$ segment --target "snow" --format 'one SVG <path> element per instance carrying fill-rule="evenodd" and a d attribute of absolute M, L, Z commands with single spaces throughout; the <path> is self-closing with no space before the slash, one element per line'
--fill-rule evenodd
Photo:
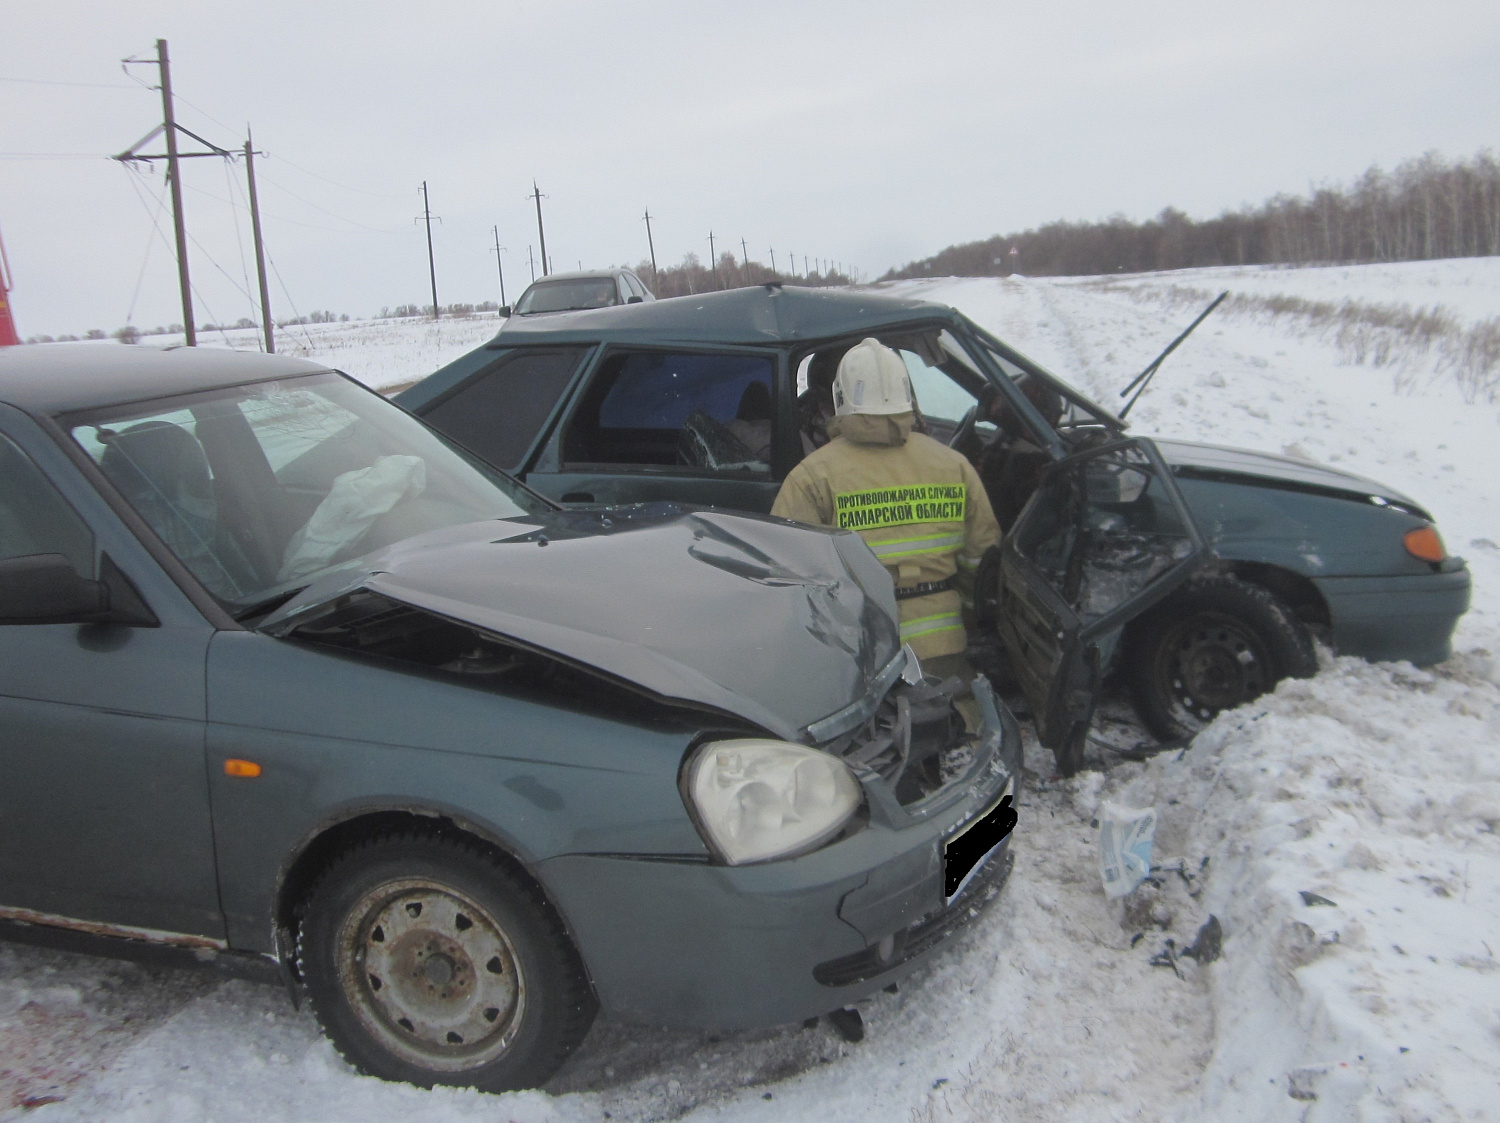
<path fill-rule="evenodd" d="M 1339 304 L 1352 298 L 1364 303 L 1444 309 L 1458 322 L 1466 325 L 1500 316 L 1500 258 L 1483 258 L 1294 268 L 1282 266 L 1226 267 L 1161 272 L 1118 278 L 1128 285 L 1157 287 L 1182 284 L 1205 289 L 1266 296 L 1283 295 Z M 1058 279 L 1057 284 L 1098 284 L 1098 278 Z"/>
<path fill-rule="evenodd" d="M 29 1097 L 61 1097 L 25 1113 L 39 1120 L 478 1120 L 572 1123 L 584 1119 L 843 1120 L 1469 1120 L 1493 1115 L 1500 1068 L 1500 722 L 1500 572 L 1500 406 L 1467 402 L 1451 377 L 1349 364 L 1334 344 L 1304 325 L 1220 309 L 1169 359 L 1130 419 L 1136 432 L 1238 445 L 1326 461 L 1392 484 L 1432 508 L 1451 549 L 1469 557 L 1476 595 L 1449 662 L 1428 670 L 1325 656 L 1322 672 L 1219 718 L 1185 750 L 1138 761 L 1093 745 L 1089 771 L 1067 782 L 1054 778 L 1050 755 L 1029 744 L 1011 884 L 986 917 L 907 984 L 862 1004 L 868 1035 L 860 1045 L 844 1044 L 825 1024 L 715 1037 L 601 1023 L 547 1091 L 495 1097 L 450 1090 L 425 1092 L 354 1075 L 279 988 L 0 944 L 0 1111 Z M 1193 317 L 1169 286 L 1444 306 L 1465 324 L 1492 315 L 1500 260 L 1334 268 L 1218 270 L 1089 281 L 954 280 L 906 283 L 901 290 L 952 304 L 1105 403 Z M 321 325 L 308 328 L 317 355 L 375 386 L 411 380 L 489 337 L 494 320 Z M 1097 817 L 1105 801 L 1156 810 L 1155 879 L 1119 903 L 1106 900 L 1099 878 Z M 1222 957 L 1205 965 L 1180 956 L 1212 915 L 1223 927 Z M 1109 741 L 1141 739 L 1111 704 Z"/>
<path fill-rule="evenodd" d="M 503 322 L 492 314 L 479 314 L 433 320 L 406 318 L 286 326 L 277 330 L 274 336 L 277 353 L 323 362 L 374 388 L 387 389 L 411 384 L 494 337 Z M 198 332 L 199 346 L 245 350 L 261 350 L 260 333 L 244 328 Z M 139 346 L 167 347 L 183 343 L 182 335 L 144 336 Z"/>

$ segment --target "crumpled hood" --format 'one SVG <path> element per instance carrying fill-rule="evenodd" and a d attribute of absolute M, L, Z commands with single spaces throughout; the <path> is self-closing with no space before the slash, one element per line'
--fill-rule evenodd
<path fill-rule="evenodd" d="M 1377 481 L 1308 461 L 1256 451 L 1191 442 L 1152 438 L 1167 462 L 1175 468 L 1180 466 L 1209 473 L 1255 476 L 1312 489 L 1330 489 L 1350 493 L 1358 497 L 1374 496 L 1422 511 L 1415 500 Z"/>
<path fill-rule="evenodd" d="M 399 542 L 313 584 L 263 622 L 259 630 L 284 637 L 320 617 L 336 599 L 360 589 L 466 624 L 638 685 L 655 694 L 735 714 L 787 739 L 801 739 L 805 727 L 860 698 L 900 650 L 896 604 L 888 575 L 856 535 L 798 528 L 775 520 L 656 503 L 599 511 L 562 511 L 448 528 Z"/>

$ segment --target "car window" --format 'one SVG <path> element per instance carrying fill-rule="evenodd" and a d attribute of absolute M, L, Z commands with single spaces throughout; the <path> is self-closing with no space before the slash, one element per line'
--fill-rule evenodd
<path fill-rule="evenodd" d="M 85 523 L 29 457 L 9 439 L 0 434 L 0 559 L 50 553 L 65 554 L 80 576 L 94 575 L 94 547 L 92 534 Z"/>
<path fill-rule="evenodd" d="M 514 350 L 503 354 L 494 364 L 421 413 L 426 421 L 484 459 L 505 469 L 516 469 L 576 371 L 586 347 Z"/>
<path fill-rule="evenodd" d="M 1032 369 L 1028 370 L 1001 352 L 992 339 L 981 335 L 980 343 L 990 360 L 1014 381 L 1022 383 L 1032 379 L 1045 386 L 1061 400 L 1062 412 L 1057 424 L 1064 427 L 1096 425 L 1102 422 L 1115 428 L 1124 428 L 1113 413 L 1092 400 L 1067 383 L 1028 360 Z"/>
<path fill-rule="evenodd" d="M 72 435 L 151 528 L 214 595 L 233 608 L 247 607 L 284 589 L 299 588 L 327 570 L 383 546 L 423 532 L 482 519 L 511 517 L 544 508 L 543 502 L 498 473 L 489 475 L 404 411 L 338 375 L 328 374 L 224 389 L 181 398 L 90 412 L 67 420 Z"/>
<path fill-rule="evenodd" d="M 538 282 L 528 288 L 516 305 L 515 312 L 519 314 L 529 314 L 606 307 L 620 303 L 614 279 L 610 277 Z"/>
<path fill-rule="evenodd" d="M 773 361 L 769 356 L 659 351 L 622 352 L 607 356 L 569 426 L 564 443 L 564 460 L 574 463 L 633 465 L 677 465 L 710 470 L 768 472 L 773 428 Z"/>
<path fill-rule="evenodd" d="M 916 404 L 924 416 L 956 423 L 975 405 L 977 398 L 936 365 L 921 351 L 899 346 L 897 350 L 908 370 Z"/>

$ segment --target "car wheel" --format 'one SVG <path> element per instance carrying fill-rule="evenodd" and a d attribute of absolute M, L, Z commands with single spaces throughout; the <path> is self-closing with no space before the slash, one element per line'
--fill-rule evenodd
<path fill-rule="evenodd" d="M 347 1061 L 366 1074 L 423 1086 L 451 1084 L 495 1092 L 535 1086 L 546 1081 L 578 1045 L 592 1022 L 597 1005 L 581 962 L 559 920 L 539 894 L 499 860 L 466 841 L 416 835 L 386 835 L 354 846 L 329 865 L 310 894 L 298 936 L 299 968 L 320 1024 Z"/>
<path fill-rule="evenodd" d="M 1284 677 L 1311 677 L 1318 667 L 1310 635 L 1286 605 L 1267 590 L 1233 578 L 1219 577 L 1194 582 L 1143 617 L 1133 629 L 1125 654 L 1125 670 L 1139 714 L 1152 733 L 1164 740 L 1189 738 L 1221 712 L 1259 697 Z"/>

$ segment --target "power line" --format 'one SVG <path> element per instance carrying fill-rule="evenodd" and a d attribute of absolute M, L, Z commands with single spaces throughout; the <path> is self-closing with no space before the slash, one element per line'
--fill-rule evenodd
<path fill-rule="evenodd" d="M 63 160 L 86 159 L 109 159 L 109 157 L 97 154 L 71 153 L 0 153 L 0 159 L 29 160 Z"/>
<path fill-rule="evenodd" d="M 133 90 L 143 88 L 138 85 L 119 83 L 109 83 L 111 84 L 55 80 L 33 79 L 4 76 L 0 76 L 0 81 L 37 85 L 124 90 Z"/>
<path fill-rule="evenodd" d="M 244 251 L 243 238 L 238 219 L 238 207 L 231 206 L 230 210 L 233 221 L 236 235 L 236 246 L 240 259 L 246 291 L 250 286 L 248 275 L 248 266 Z M 223 164 L 226 177 L 226 185 L 233 196 L 235 185 L 229 170 L 230 164 L 226 160 Z M 253 297 L 250 301 L 252 313 L 258 311 Z"/>
<path fill-rule="evenodd" d="M 262 172 L 260 176 L 261 181 L 268 183 L 301 202 L 314 208 L 329 216 L 373 232 L 386 233 L 392 233 L 396 231 L 380 229 L 348 218 L 319 205 L 300 195 L 269 177 Z"/>
<path fill-rule="evenodd" d="M 346 190 L 379 198 L 406 200 L 408 195 L 370 191 L 366 189 L 354 187 L 344 184 L 303 167 L 283 156 L 278 156 L 277 159 L 306 174 Z"/>
<path fill-rule="evenodd" d="M 152 230 L 148 235 L 146 248 L 125 321 L 127 326 L 131 324 L 150 256 L 151 249 L 158 236 L 170 247 L 160 229 L 159 218 L 161 212 L 164 208 L 167 186 L 164 181 L 159 196 L 157 210 L 153 213 L 140 191 L 137 181 L 139 175 L 129 165 L 125 165 L 133 192 L 143 205 L 152 224 Z"/>

